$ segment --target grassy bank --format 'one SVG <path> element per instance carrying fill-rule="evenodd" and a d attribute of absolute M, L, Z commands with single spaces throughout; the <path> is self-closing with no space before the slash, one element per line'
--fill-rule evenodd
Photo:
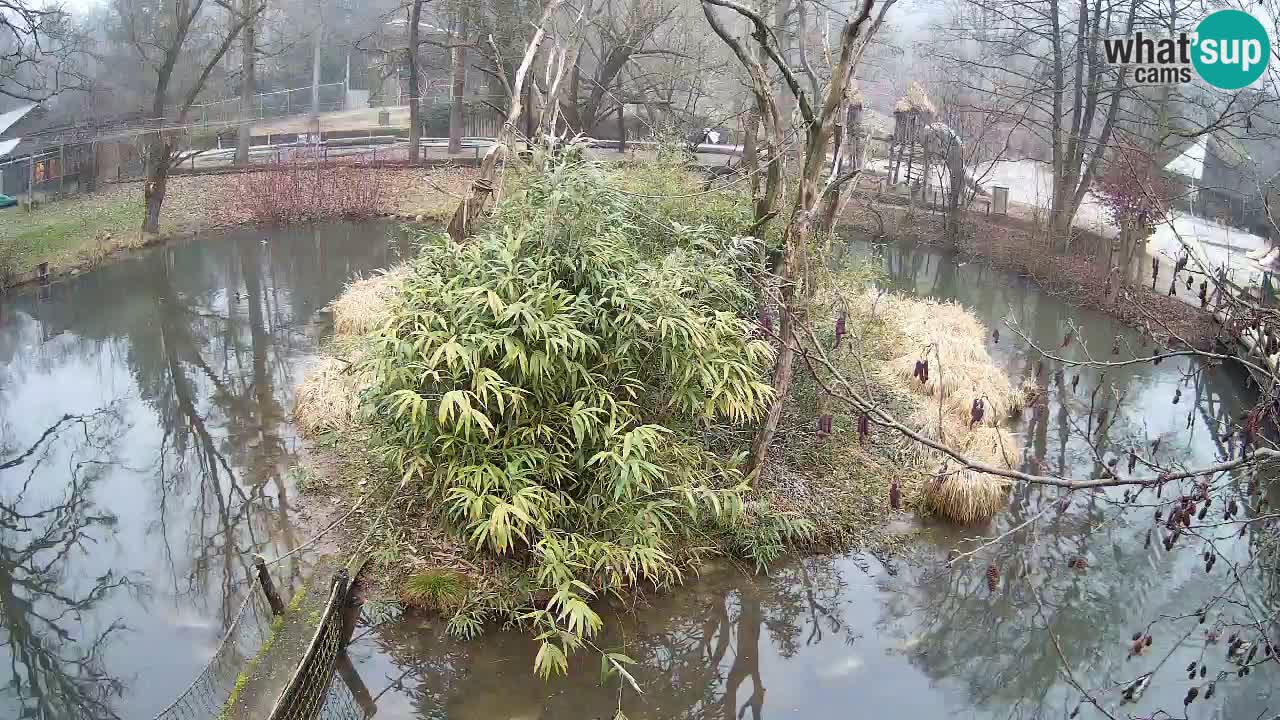
<path fill-rule="evenodd" d="M 114 250 L 141 246 L 142 238 L 136 230 L 142 216 L 143 205 L 140 193 L 130 193 L 114 188 L 108 191 L 46 204 L 30 212 L 17 207 L 5 210 L 0 223 L 0 280 L 34 268 L 42 263 L 48 263 L 52 272 L 93 265 Z"/>
<path fill-rule="evenodd" d="M 777 446 L 760 474 L 746 478 L 739 465 L 771 393 L 766 381 L 771 352 L 754 318 L 761 317 L 752 283 L 763 252 L 756 242 L 735 237 L 750 215 L 746 197 L 699 194 L 700 180 L 669 164 L 610 171 L 590 163 L 566 162 L 545 173 L 514 177 L 496 214 L 465 246 L 426 236 L 422 257 L 386 275 L 357 281 L 332 305 L 336 334 L 330 354 L 308 373 L 298 391 L 297 420 L 315 446 L 306 493 L 339 498 L 339 506 L 368 495 L 369 510 L 346 518 L 348 538 L 373 538 L 372 580 L 380 593 L 451 615 L 450 631 L 469 637 L 496 620 L 526 628 L 543 642 L 537 670 L 560 672 L 572 650 L 589 645 L 601 622 L 590 603 L 608 595 L 628 598 L 677 585 L 708 556 L 725 555 L 762 569 L 788 549 L 888 545 L 880 528 L 901 509 L 917 507 L 964 521 L 991 515 L 1004 502 L 1003 484 L 959 471 L 887 433 L 859 431 L 860 422 L 824 396 L 833 378 L 800 371 Z M 874 273 L 864 269 L 821 279 L 808 315 L 838 368 L 905 419 L 992 462 L 1013 462 L 1018 445 L 999 423 L 1022 402 L 985 353 L 986 328 L 958 307 L 869 295 Z M 920 382 L 899 368 L 923 357 L 948 376 Z M 993 408 L 985 419 L 971 420 L 972 402 L 980 396 Z"/>
<path fill-rule="evenodd" d="M 0 287 L 22 280 L 42 263 L 48 263 L 50 274 L 56 276 L 89 269 L 118 253 L 181 235 L 259 222 L 254 203 L 245 200 L 262 196 L 269 172 L 254 172 L 172 177 L 169 181 L 159 234 L 145 238 L 140 231 L 143 210 L 142 183 L 111 184 L 92 194 L 76 196 L 38 206 L 32 213 L 16 207 L 0 211 Z M 465 189 L 471 171 L 457 169 L 383 168 L 376 170 L 380 201 L 369 212 L 423 222 L 434 222 L 445 218 Z"/>

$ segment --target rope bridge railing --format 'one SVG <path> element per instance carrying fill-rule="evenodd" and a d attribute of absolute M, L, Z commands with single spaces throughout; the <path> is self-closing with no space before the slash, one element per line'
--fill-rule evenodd
<path fill-rule="evenodd" d="M 325 606 L 309 643 L 276 701 L 267 720 L 364 720 L 373 714 L 374 708 L 366 690 L 356 678 L 357 687 L 353 689 L 346 677 L 355 674 L 344 654 L 354 624 L 355 614 L 348 602 L 351 586 L 351 573 L 345 568 L 335 574 Z M 269 638 L 282 627 L 274 621 L 285 614 L 286 609 L 274 587 L 264 564 L 257 558 L 254 584 L 250 585 L 213 657 L 190 685 L 166 708 L 155 716 L 155 720 L 224 720 L 232 715 L 231 700 L 248 678 L 260 669 L 257 665 L 269 646 Z M 333 681 L 341 662 L 348 670 L 338 682 Z"/>
<path fill-rule="evenodd" d="M 330 695 L 330 690 L 338 658 L 345 648 L 344 615 L 350 584 L 347 569 L 342 569 L 334 576 L 329 598 L 313 636 L 303 656 L 272 710 L 268 720 L 316 720 Z"/>
<path fill-rule="evenodd" d="M 188 687 L 166 708 L 155 716 L 155 720 L 215 720 L 220 717 L 240 675 L 258 653 L 272 632 L 271 625 L 274 615 L 266 595 L 250 585 L 223 638 L 209 662 Z"/>
<path fill-rule="evenodd" d="M 365 720 L 376 712 L 376 705 L 344 652 L 359 614 L 359 606 L 349 603 L 352 580 L 362 571 L 367 556 L 358 550 L 333 578 L 329 596 L 309 644 L 272 709 L 268 720 Z M 245 686 L 269 647 L 268 641 L 284 626 L 277 622 L 285 616 L 286 608 L 273 583 L 267 568 L 312 545 L 360 509 L 371 495 L 366 494 L 346 512 L 309 540 L 271 561 L 255 555 L 252 583 L 211 660 L 186 690 L 172 704 L 155 716 L 155 720 L 227 720 L 232 716 L 231 699 Z M 394 491 L 379 515 L 379 523 L 404 486 Z M 359 546 L 364 548 L 373 532 L 372 527 Z M 342 681 L 332 682 L 336 670 Z"/>

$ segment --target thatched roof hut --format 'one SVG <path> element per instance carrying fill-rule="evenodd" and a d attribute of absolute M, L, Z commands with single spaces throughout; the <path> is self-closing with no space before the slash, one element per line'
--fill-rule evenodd
<path fill-rule="evenodd" d="M 931 117 L 936 114 L 936 109 L 928 97 L 923 87 L 916 81 L 912 80 L 908 84 L 906 92 L 896 103 L 894 109 L 894 114 L 905 113 L 918 113 Z"/>

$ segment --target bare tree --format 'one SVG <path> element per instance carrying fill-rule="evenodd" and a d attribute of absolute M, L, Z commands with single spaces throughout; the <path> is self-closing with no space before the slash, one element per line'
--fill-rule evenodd
<path fill-rule="evenodd" d="M 783 50 L 770 25 L 760 13 L 733 0 L 702 0 L 704 13 L 714 32 L 727 44 L 752 77 L 752 88 L 766 131 L 781 148 L 781 113 L 759 56 L 747 48 L 747 41 L 733 34 L 717 8 L 727 9 L 751 23 L 751 40 L 781 76 L 795 101 L 804 125 L 804 143 L 796 197 L 783 233 L 782 269 L 777 279 L 779 305 L 782 313 L 779 336 L 780 347 L 772 376 L 776 396 L 753 443 L 748 471 L 756 470 L 762 465 L 780 421 L 794 373 L 796 317 L 804 298 L 802 285 L 808 264 L 807 253 L 818 227 L 816 210 L 823 196 L 853 178 L 855 173 L 831 177 L 824 183 L 820 181 L 827 162 L 838 114 L 845 105 L 848 90 L 868 36 L 875 25 L 872 15 L 874 0 L 863 0 L 842 24 L 826 88 L 810 74 L 810 87 L 807 91 L 783 54 Z M 775 210 L 766 208 L 764 218 Z"/>
<path fill-rule="evenodd" d="M 472 183 L 467 195 L 458 206 L 448 225 L 448 233 L 455 242 L 460 242 L 468 236 L 474 223 L 494 202 L 499 185 L 498 164 L 510 151 L 517 137 L 518 124 L 523 111 L 523 90 L 534 61 L 547 35 L 549 27 L 562 0 L 548 0 L 523 53 L 521 62 L 510 79 L 504 74 L 497 75 L 508 97 L 508 110 L 492 146 L 488 150 L 482 162 L 479 175 Z M 495 57 L 499 59 L 502 55 L 491 35 L 489 39 Z"/>
<path fill-rule="evenodd" d="M 408 69 L 409 83 L 409 142 L 408 159 L 411 164 L 415 164 L 419 161 L 421 132 L 419 62 L 420 29 L 424 0 L 410 0 L 408 10 L 407 44 L 405 62 Z"/>
<path fill-rule="evenodd" d="M 249 150 L 253 125 L 251 120 L 256 116 L 255 97 L 257 91 L 256 74 L 256 18 L 257 14 L 254 10 L 255 0 L 241 0 L 240 13 L 249 18 L 245 23 L 241 43 L 241 75 L 240 120 L 237 132 L 237 142 L 235 160 L 236 165 L 247 165 L 249 161 Z"/>
<path fill-rule="evenodd" d="M 25 0 L 0 0 L 0 95 L 27 101 L 39 101 L 65 90 L 83 88 L 86 80 L 82 73 L 84 44 L 83 37 L 72 27 L 69 14 L 59 5 L 41 5 Z"/>
<path fill-rule="evenodd" d="M 141 228 L 146 233 L 157 233 L 169 172 L 182 157 L 181 137 L 191 109 L 214 70 L 220 63 L 246 24 L 254 20 L 265 7 L 265 2 L 250 2 L 245 10 L 231 5 L 228 0 L 163 0 L 161 12 L 133 0 L 116 0 L 115 9 L 138 57 L 154 75 L 150 120 L 159 127 L 147 137 L 145 152 L 144 216 Z M 224 12 L 216 16 L 213 7 L 219 8 Z"/>
<path fill-rule="evenodd" d="M 448 153 L 455 154 L 461 152 L 461 140 L 463 135 L 465 94 L 467 75 L 466 58 L 467 18 L 465 12 L 459 12 L 452 24 L 452 36 L 450 40 L 451 76 L 451 96 Z"/>

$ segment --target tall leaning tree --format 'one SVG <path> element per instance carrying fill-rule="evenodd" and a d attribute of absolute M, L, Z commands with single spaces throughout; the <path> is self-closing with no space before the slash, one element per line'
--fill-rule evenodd
<path fill-rule="evenodd" d="M 841 115 L 849 106 L 849 90 L 867 41 L 883 17 L 883 12 L 873 19 L 875 0 L 861 0 L 844 19 L 836 38 L 829 66 L 821 75 L 810 66 L 803 69 L 804 80 L 796 73 L 771 25 L 760 11 L 733 0 L 701 0 L 704 14 L 714 33 L 724 42 L 747 71 L 765 135 L 773 139 L 772 146 L 762 150 L 773 157 L 783 151 L 780 102 L 793 101 L 800 116 L 803 138 L 797 187 L 783 231 L 782 263 L 773 281 L 780 310 L 779 349 L 772 377 L 776 396 L 753 443 L 748 469 L 753 472 L 762 466 L 781 419 L 793 378 L 798 318 L 804 299 L 803 284 L 809 265 L 808 252 L 821 228 L 820 205 L 827 194 L 836 193 L 859 173 L 858 169 L 827 175 L 828 162 Z M 750 26 L 750 35 L 743 38 L 730 29 L 730 19 L 737 17 Z M 785 98 L 774 92 L 770 76 L 770 66 L 782 79 Z M 775 208 L 757 208 L 757 216 L 768 218 Z"/>
<path fill-rule="evenodd" d="M 157 233 L 169 174 L 183 156 L 182 140 L 191 109 L 212 75 L 247 24 L 255 20 L 265 8 L 264 0 L 238 6 L 231 0 L 161 0 L 149 3 L 138 0 L 115 0 L 113 7 L 135 53 L 152 78 L 150 120 L 157 128 L 146 136 L 144 153 L 145 171 L 144 193 L 145 207 L 141 229 L 145 233 Z"/>

